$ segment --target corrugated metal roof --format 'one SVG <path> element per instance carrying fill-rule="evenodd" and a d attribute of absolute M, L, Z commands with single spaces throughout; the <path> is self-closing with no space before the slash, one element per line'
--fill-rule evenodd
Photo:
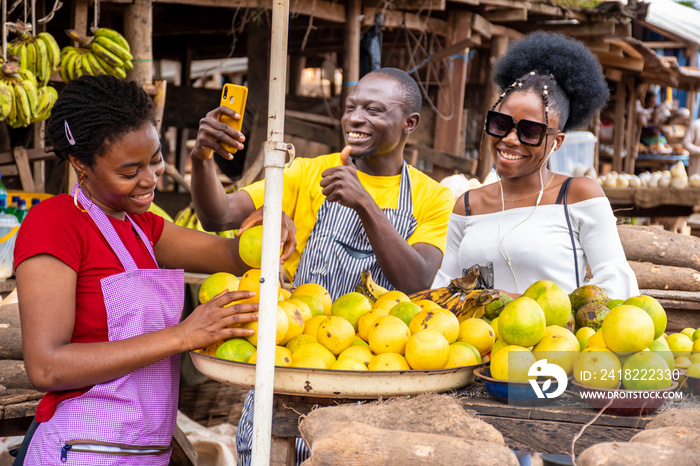
<path fill-rule="evenodd" d="M 677 3 L 672 0 L 645 0 L 645 3 L 649 3 L 649 7 L 646 22 L 663 29 L 685 40 L 692 42 L 696 44 L 700 44 L 700 11 Z"/>

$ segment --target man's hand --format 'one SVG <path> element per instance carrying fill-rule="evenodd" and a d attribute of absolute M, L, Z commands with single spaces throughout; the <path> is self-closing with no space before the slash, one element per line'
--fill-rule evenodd
<path fill-rule="evenodd" d="M 240 114 L 226 107 L 221 106 L 216 109 L 209 112 L 205 117 L 201 119 L 194 148 L 191 153 L 191 157 L 201 160 L 206 160 L 212 157 L 214 151 L 226 159 L 232 160 L 234 156 L 221 146 L 221 142 L 240 150 L 244 148 L 245 136 L 239 131 L 220 121 L 221 116 L 227 116 L 233 119 L 237 120 L 241 118 Z"/>
<path fill-rule="evenodd" d="M 283 250 L 280 256 L 280 264 L 284 263 L 292 254 L 296 248 L 296 230 L 294 222 L 286 213 L 282 212 L 280 246 Z M 263 209 L 261 206 L 248 216 L 241 224 L 237 236 L 240 236 L 245 230 L 254 226 L 263 224 Z"/>
<path fill-rule="evenodd" d="M 355 210 L 361 205 L 363 199 L 370 198 L 369 194 L 361 184 L 357 175 L 357 170 L 354 164 L 350 158 L 351 146 L 345 146 L 341 153 L 341 165 L 337 167 L 332 167 L 325 170 L 322 174 L 322 179 L 319 183 L 323 189 L 322 192 L 330 202 L 336 202 L 343 206 L 351 208 Z"/>

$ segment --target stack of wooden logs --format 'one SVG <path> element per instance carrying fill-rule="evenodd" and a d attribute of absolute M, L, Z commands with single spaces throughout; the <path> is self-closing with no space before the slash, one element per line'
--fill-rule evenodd
<path fill-rule="evenodd" d="M 27 375 L 23 359 L 22 339 L 18 305 L 14 303 L 0 306 L 0 387 L 0 396 L 8 389 L 34 389 Z"/>
<path fill-rule="evenodd" d="M 627 225 L 618 225 L 618 230 L 627 259 L 635 273 L 640 289 L 685 291 L 692 292 L 700 291 L 700 238 L 693 236 L 667 231 L 661 228 L 647 226 Z"/>
<path fill-rule="evenodd" d="M 397 464 L 438 464 L 483 465 L 488 464 L 519 465 L 516 455 L 505 445 L 503 437 L 495 428 L 467 412 L 452 396 L 427 394 L 412 398 L 405 397 L 363 404 L 349 404 L 315 409 L 300 421 L 299 429 L 310 450 L 310 456 L 302 465 L 370 464 L 374 465 Z"/>
<path fill-rule="evenodd" d="M 674 410 L 663 412 L 645 426 L 644 430 L 637 434 L 628 442 L 605 442 L 594 445 L 586 449 L 577 459 L 576 465 L 583 466 L 638 465 L 637 466 L 666 464 L 681 465 L 695 465 L 700 464 L 700 412 L 689 409 L 687 410 Z"/>

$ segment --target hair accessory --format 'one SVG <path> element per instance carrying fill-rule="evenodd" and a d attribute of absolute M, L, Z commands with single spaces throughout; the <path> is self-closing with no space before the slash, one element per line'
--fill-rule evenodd
<path fill-rule="evenodd" d="M 72 146 L 76 144 L 76 142 L 73 136 L 67 120 L 64 120 L 64 129 L 66 138 L 70 145 L 72 145 Z"/>
<path fill-rule="evenodd" d="M 75 190 L 73 198 L 74 198 L 74 203 L 77 208 L 82 212 L 87 213 L 92 208 L 93 204 L 93 202 L 91 198 L 90 200 L 90 204 L 88 208 L 87 209 L 83 209 L 80 205 L 78 201 L 78 193 L 80 192 L 81 188 L 83 185 L 85 177 L 82 173 L 79 173 L 78 178 L 79 176 L 79 184 L 77 188 Z"/>

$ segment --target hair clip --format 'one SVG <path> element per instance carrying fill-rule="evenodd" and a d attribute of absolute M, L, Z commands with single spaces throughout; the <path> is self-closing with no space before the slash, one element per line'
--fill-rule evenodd
<path fill-rule="evenodd" d="M 66 138 L 70 145 L 74 145 L 77 143 L 76 142 L 73 136 L 68 123 L 67 120 L 64 120 L 64 129 Z"/>

